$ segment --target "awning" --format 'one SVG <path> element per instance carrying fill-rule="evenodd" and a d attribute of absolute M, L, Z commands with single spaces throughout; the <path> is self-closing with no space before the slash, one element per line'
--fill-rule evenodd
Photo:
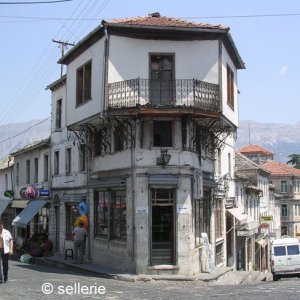
<path fill-rule="evenodd" d="M 165 174 L 151 174 L 148 179 L 148 184 L 154 186 L 177 186 L 179 182 L 179 178 L 177 175 Z"/>
<path fill-rule="evenodd" d="M 243 224 L 247 222 L 247 220 L 248 216 L 242 212 L 243 211 L 239 208 L 230 208 L 232 209 L 227 209 L 227 211 L 233 215 L 233 216 L 239 220 L 241 224 Z"/>
<path fill-rule="evenodd" d="M 11 207 L 14 208 L 23 208 L 27 207 L 28 204 L 30 200 L 13 200 Z"/>
<path fill-rule="evenodd" d="M 255 241 L 262 247 L 264 247 L 268 244 L 266 240 L 262 238 L 263 239 L 259 239 L 258 241 Z"/>
<path fill-rule="evenodd" d="M 0 200 L 0 216 L 2 215 L 9 203 L 11 201 L 7 199 L 3 199 L 5 200 Z"/>
<path fill-rule="evenodd" d="M 12 221 L 12 225 L 15 226 L 22 227 L 26 228 L 27 225 L 38 212 L 38 211 L 46 205 L 47 201 L 45 200 L 32 200 L 27 207 L 23 209 L 19 215 L 15 217 L 16 218 Z"/>

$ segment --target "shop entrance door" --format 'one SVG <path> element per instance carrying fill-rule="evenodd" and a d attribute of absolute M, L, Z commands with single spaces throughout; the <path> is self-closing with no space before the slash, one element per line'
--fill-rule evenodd
<path fill-rule="evenodd" d="M 175 191 L 172 189 L 151 189 L 151 265 L 169 264 L 173 265 L 175 261 L 175 232 L 174 227 L 175 222 L 174 205 L 174 197 Z"/>

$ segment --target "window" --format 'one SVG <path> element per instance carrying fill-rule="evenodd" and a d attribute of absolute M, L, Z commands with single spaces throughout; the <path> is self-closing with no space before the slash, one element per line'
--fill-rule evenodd
<path fill-rule="evenodd" d="M 71 148 L 67 148 L 65 151 L 65 172 L 68 176 L 71 172 L 71 163 L 72 159 L 71 154 Z"/>
<path fill-rule="evenodd" d="M 287 204 L 282 204 L 281 207 L 281 217 L 287 217 L 288 215 L 288 211 Z"/>
<path fill-rule="evenodd" d="M 55 127 L 56 129 L 60 129 L 62 125 L 62 99 L 60 99 L 57 101 L 56 108 L 56 114 Z"/>
<path fill-rule="evenodd" d="M 233 110 L 234 108 L 234 74 L 228 64 L 227 66 L 227 103 Z"/>
<path fill-rule="evenodd" d="M 126 190 L 120 190 L 118 191 L 99 191 L 95 192 L 94 210 L 95 212 L 95 227 L 94 231 L 96 236 L 105 237 L 109 239 L 113 239 L 126 240 Z"/>
<path fill-rule="evenodd" d="M 95 224 L 94 233 L 95 231 L 95 236 L 99 236 L 106 237 L 108 236 L 108 220 L 109 196 L 108 192 L 95 192 L 94 200 Z"/>
<path fill-rule="evenodd" d="M 228 173 L 231 177 L 231 153 L 228 153 Z"/>
<path fill-rule="evenodd" d="M 39 163 L 38 158 L 35 158 L 34 161 L 34 182 L 37 183 L 38 183 L 38 173 Z"/>
<path fill-rule="evenodd" d="M 77 75 L 76 88 L 77 88 L 76 95 L 76 104 L 77 106 L 82 104 L 86 102 L 91 99 L 91 75 L 92 65 L 91 61 L 86 64 L 78 69 L 77 71 Z"/>
<path fill-rule="evenodd" d="M 76 219 L 80 216 L 79 212 L 79 209 L 78 204 L 66 204 L 66 238 L 67 240 L 71 240 L 73 237 L 72 232 L 74 228 L 74 223 L 75 225 Z"/>
<path fill-rule="evenodd" d="M 19 178 L 20 168 L 19 161 L 16 165 L 16 183 L 17 187 L 19 184 Z"/>
<path fill-rule="evenodd" d="M 83 144 L 81 144 L 79 150 L 79 171 L 85 171 L 86 167 L 86 146 Z"/>
<path fill-rule="evenodd" d="M 200 200 L 196 199 L 195 202 L 195 208 L 194 212 L 195 218 L 195 227 L 196 241 L 196 245 L 199 245 L 198 240 L 201 236 L 201 233 L 207 233 L 209 240 L 210 238 L 210 217 L 211 213 L 210 202 L 210 197 L 209 192 L 205 191 L 204 193 L 204 197 Z"/>
<path fill-rule="evenodd" d="M 59 173 L 59 151 L 55 151 L 54 154 L 54 175 L 58 175 Z"/>
<path fill-rule="evenodd" d="M 26 184 L 30 184 L 30 160 L 26 160 Z"/>
<path fill-rule="evenodd" d="M 8 190 L 8 174 L 5 174 L 5 189 Z"/>
<path fill-rule="evenodd" d="M 153 146 L 156 147 L 172 147 L 172 122 L 168 121 L 154 121 L 153 126 Z"/>
<path fill-rule="evenodd" d="M 282 256 L 286 255 L 286 251 L 285 246 L 278 246 L 274 247 L 274 255 L 277 256 Z"/>
<path fill-rule="evenodd" d="M 288 255 L 299 255 L 299 246 L 297 245 L 288 245 L 287 248 Z"/>
<path fill-rule="evenodd" d="M 115 152 L 124 150 L 124 144 L 123 142 L 124 138 L 124 134 L 121 126 L 116 126 L 114 130 L 114 150 Z"/>
<path fill-rule="evenodd" d="M 48 180 L 48 174 L 49 164 L 48 155 L 45 155 L 44 158 L 44 181 L 47 182 Z"/>
<path fill-rule="evenodd" d="M 286 235 L 288 235 L 287 226 L 281 226 L 281 236 Z"/>
<path fill-rule="evenodd" d="M 216 199 L 216 238 L 221 238 L 223 236 L 222 225 L 222 220 L 223 222 L 222 215 L 222 201 L 220 199 Z"/>
<path fill-rule="evenodd" d="M 286 180 L 282 180 L 281 183 L 281 193 L 287 193 L 287 181 Z"/>

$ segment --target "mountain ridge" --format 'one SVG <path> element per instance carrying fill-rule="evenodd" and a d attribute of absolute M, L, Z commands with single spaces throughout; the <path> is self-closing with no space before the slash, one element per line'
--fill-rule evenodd
<path fill-rule="evenodd" d="M 285 163 L 289 160 L 288 156 L 292 154 L 300 154 L 300 121 L 294 124 L 276 123 L 265 123 L 248 120 L 241 120 L 237 132 L 236 148 L 238 149 L 249 144 L 257 144 L 274 152 L 275 154 L 275 160 Z M 48 138 L 51 133 L 51 120 L 49 118 L 44 120 L 36 119 L 25 122 L 0 125 L 0 159 L 21 148 L 36 141 Z"/>

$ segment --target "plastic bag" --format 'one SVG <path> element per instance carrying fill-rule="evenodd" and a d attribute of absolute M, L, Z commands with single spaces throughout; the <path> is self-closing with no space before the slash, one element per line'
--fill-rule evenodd
<path fill-rule="evenodd" d="M 24 254 L 20 257 L 20 261 L 23 263 L 30 263 L 32 259 L 32 256 L 28 254 Z"/>

